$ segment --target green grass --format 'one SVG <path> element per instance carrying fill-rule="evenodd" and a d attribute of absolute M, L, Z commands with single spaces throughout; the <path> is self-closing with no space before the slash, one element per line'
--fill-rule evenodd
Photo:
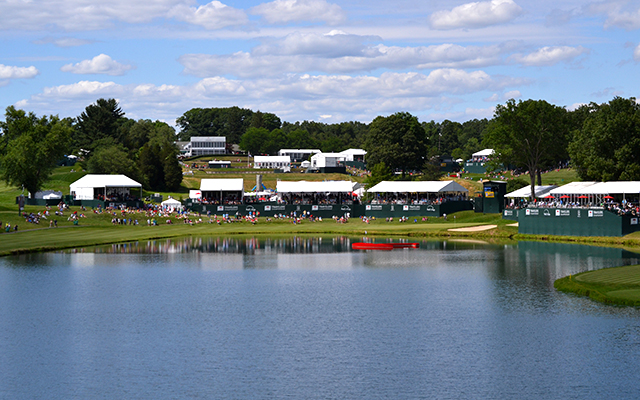
<path fill-rule="evenodd" d="M 576 275 L 559 279 L 554 282 L 554 287 L 559 290 L 565 292 L 575 293 L 579 295 L 587 296 L 594 300 L 604 303 L 617 305 L 640 306 L 640 265 L 609 268 L 581 273 Z"/>

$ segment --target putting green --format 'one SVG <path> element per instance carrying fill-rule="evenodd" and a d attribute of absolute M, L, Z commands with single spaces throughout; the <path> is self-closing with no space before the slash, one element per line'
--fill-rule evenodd
<path fill-rule="evenodd" d="M 559 279 L 554 282 L 554 287 L 561 291 L 574 293 L 590 297 L 590 298 L 604 303 L 622 305 L 640 306 L 640 265 L 635 265 L 613 268 L 609 268 L 587 272 Z"/>

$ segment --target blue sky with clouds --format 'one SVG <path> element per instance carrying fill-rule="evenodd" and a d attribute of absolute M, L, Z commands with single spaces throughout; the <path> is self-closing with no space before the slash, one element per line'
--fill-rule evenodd
<path fill-rule="evenodd" d="M 237 106 L 274 113 L 289 122 L 310 120 L 330 123 L 355 120 L 369 122 L 377 116 L 406 110 L 423 121 L 448 119 L 462 122 L 475 118 L 492 117 L 495 106 L 509 99 L 543 99 L 571 110 L 581 103 L 605 103 L 615 96 L 637 97 L 640 86 L 640 0 L 587 1 L 583 0 L 397 1 L 360 0 L 350 1 L 310 0 L 243 1 L 147 0 L 0 0 L 0 107 L 13 105 L 40 115 L 51 114 L 74 117 L 99 98 L 116 98 L 129 118 L 159 119 L 174 125 L 175 119 L 191 108 Z"/>

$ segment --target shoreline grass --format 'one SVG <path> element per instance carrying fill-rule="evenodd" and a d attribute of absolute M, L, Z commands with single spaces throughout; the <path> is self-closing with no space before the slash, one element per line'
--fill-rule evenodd
<path fill-rule="evenodd" d="M 581 296 L 585 296 L 602 303 L 607 304 L 623 306 L 632 306 L 636 307 L 640 306 L 640 265 L 607 268 L 594 271 L 590 271 L 558 279 L 554 283 L 554 288 L 565 293 L 573 293 Z"/>

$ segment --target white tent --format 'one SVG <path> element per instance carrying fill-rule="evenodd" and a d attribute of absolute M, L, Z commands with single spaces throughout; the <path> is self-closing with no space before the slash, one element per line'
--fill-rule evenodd
<path fill-rule="evenodd" d="M 382 181 L 367 191 L 371 193 L 444 193 L 448 192 L 463 193 L 469 193 L 466 188 L 454 181 Z"/>
<path fill-rule="evenodd" d="M 139 197 L 142 197 L 142 185 L 130 178 L 124 175 L 111 175 L 89 174 L 70 184 L 70 191 L 76 200 L 93 200 L 102 197 L 110 198 L 114 197 L 116 198 L 130 195 L 131 188 L 140 189 Z"/>
<path fill-rule="evenodd" d="M 597 182 L 590 181 L 588 182 L 572 182 L 562 186 L 555 188 L 548 193 L 555 196 L 560 195 L 575 195 L 575 194 L 579 195 L 584 194 L 588 187 L 593 186 Z"/>
<path fill-rule="evenodd" d="M 236 202 L 241 202 L 244 191 L 244 183 L 242 178 L 236 178 L 234 179 L 202 179 L 201 182 L 200 190 L 204 199 L 222 202 L 227 202 L 231 201 Z"/>
<path fill-rule="evenodd" d="M 303 181 L 277 181 L 276 190 L 279 193 L 344 193 L 353 192 L 355 186 L 358 182 L 344 181 L 323 181 L 319 182 Z"/>
<path fill-rule="evenodd" d="M 531 185 L 522 188 L 515 191 L 509 193 L 505 195 L 505 197 L 512 198 L 523 198 L 530 197 L 531 193 Z M 548 195 L 550 191 L 557 188 L 556 185 L 548 185 L 544 186 L 535 186 L 535 198 L 542 198 Z"/>
<path fill-rule="evenodd" d="M 162 208 L 165 209 L 173 210 L 178 209 L 182 209 L 183 207 L 182 203 L 176 199 L 170 198 L 161 203 Z"/>

